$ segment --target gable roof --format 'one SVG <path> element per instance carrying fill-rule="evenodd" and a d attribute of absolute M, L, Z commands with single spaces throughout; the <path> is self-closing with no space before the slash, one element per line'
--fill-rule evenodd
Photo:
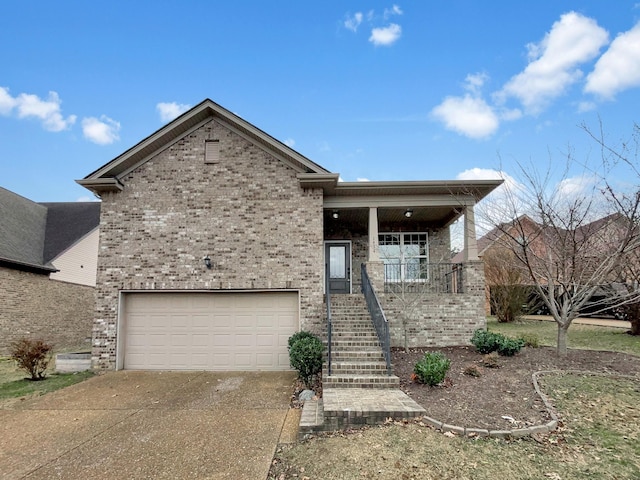
<path fill-rule="evenodd" d="M 58 203 L 40 203 L 47 208 L 47 215 L 43 256 L 43 262 L 49 262 L 71 247 L 79 240 L 99 226 L 101 203 L 100 202 L 62 202 Z"/>
<path fill-rule="evenodd" d="M 43 256 L 47 210 L 45 207 L 1 187 L 0 188 L 0 264 L 11 264 L 45 272 L 55 271 L 53 265 L 43 263 Z"/>
<path fill-rule="evenodd" d="M 307 173 L 330 174 L 330 172 L 240 117 L 209 99 L 205 100 L 181 115 L 111 161 L 77 182 L 97 194 L 106 191 L 116 191 L 124 189 L 120 179 L 140 165 L 144 163 L 161 150 L 169 146 L 193 130 L 214 118 L 235 132 L 249 139 L 256 145 L 297 169 L 299 173 Z"/>
<path fill-rule="evenodd" d="M 0 188 L 0 265 L 45 274 L 57 271 L 50 261 L 99 226 L 100 202 L 37 203 L 1 187 Z"/>

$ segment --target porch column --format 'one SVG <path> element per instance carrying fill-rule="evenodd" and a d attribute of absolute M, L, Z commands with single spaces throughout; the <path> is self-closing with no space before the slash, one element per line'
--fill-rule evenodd
<path fill-rule="evenodd" d="M 377 207 L 369 207 L 369 223 L 368 230 L 369 240 L 368 259 L 366 263 L 367 271 L 373 287 L 378 292 L 384 292 L 384 264 L 380 259 L 378 233 L 378 222 Z"/>
<path fill-rule="evenodd" d="M 478 249 L 477 244 L 475 222 L 474 208 L 472 205 L 466 206 L 464 216 L 464 241 L 465 261 L 478 261 Z"/>
<path fill-rule="evenodd" d="M 368 233 L 369 239 L 368 262 L 375 262 L 380 261 L 379 251 L 378 228 L 378 224 L 377 207 L 369 207 L 369 218 Z"/>

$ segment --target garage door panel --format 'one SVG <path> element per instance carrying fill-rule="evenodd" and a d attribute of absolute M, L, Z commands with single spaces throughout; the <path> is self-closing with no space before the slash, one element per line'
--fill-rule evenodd
<path fill-rule="evenodd" d="M 290 370 L 287 347 L 289 336 L 298 330 L 298 295 L 292 292 L 209 293 L 134 293 L 125 296 L 124 341 L 124 366 L 129 369 L 224 370 Z"/>

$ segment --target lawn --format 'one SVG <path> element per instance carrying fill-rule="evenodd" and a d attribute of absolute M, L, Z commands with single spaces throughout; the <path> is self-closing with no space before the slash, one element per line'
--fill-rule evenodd
<path fill-rule="evenodd" d="M 550 394 L 565 422 L 558 432 L 542 437 L 515 440 L 473 439 L 445 435 L 419 423 L 399 424 L 371 428 L 363 431 L 319 437 L 292 447 L 280 446 L 270 478 L 277 479 L 382 479 L 519 479 L 623 479 L 640 478 L 640 392 L 635 381 L 576 375 L 550 375 L 543 378 L 543 385 Z"/>
<path fill-rule="evenodd" d="M 488 479 L 502 478 L 563 480 L 572 479 L 623 479 L 640 478 L 640 390 L 637 379 L 573 374 L 550 374 L 542 377 L 541 385 L 556 407 L 561 420 L 559 430 L 543 436 L 513 440 L 470 438 L 445 435 L 419 422 L 399 423 L 357 431 L 319 436 L 291 446 L 281 445 L 277 450 L 269 479 L 393 479 Z M 640 339 L 627 335 L 623 329 L 579 325 L 575 324 L 569 329 L 569 344 L 571 348 L 614 351 L 640 355 Z M 555 346 L 556 323 L 531 320 L 509 324 L 500 324 L 489 318 L 488 329 L 518 338 L 522 334 L 535 334 L 542 345 Z"/>
<path fill-rule="evenodd" d="M 628 335 L 624 328 L 611 328 L 587 325 L 571 324 L 568 333 L 568 348 L 614 351 L 629 353 L 640 356 L 640 337 Z M 510 337 L 517 338 L 524 334 L 533 334 L 537 336 L 541 345 L 556 347 L 557 326 L 556 322 L 535 320 L 525 320 L 509 323 L 498 323 L 494 317 L 488 317 L 487 326 L 490 331 L 501 333 Z"/>
<path fill-rule="evenodd" d="M 7 357 L 0 357 L 0 400 L 31 395 L 41 395 L 85 380 L 94 375 L 91 371 L 76 373 L 71 373 L 59 374 L 54 372 L 55 361 L 53 359 L 48 371 L 46 379 L 41 381 L 32 381 L 24 379 L 29 376 L 25 371 L 17 368 L 14 361 Z"/>

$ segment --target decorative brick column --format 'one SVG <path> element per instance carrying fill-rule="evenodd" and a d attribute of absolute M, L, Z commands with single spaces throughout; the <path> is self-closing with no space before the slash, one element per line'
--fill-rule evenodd
<path fill-rule="evenodd" d="M 381 261 L 368 261 L 365 265 L 371 282 L 374 289 L 377 294 L 384 292 L 384 263 Z"/>

